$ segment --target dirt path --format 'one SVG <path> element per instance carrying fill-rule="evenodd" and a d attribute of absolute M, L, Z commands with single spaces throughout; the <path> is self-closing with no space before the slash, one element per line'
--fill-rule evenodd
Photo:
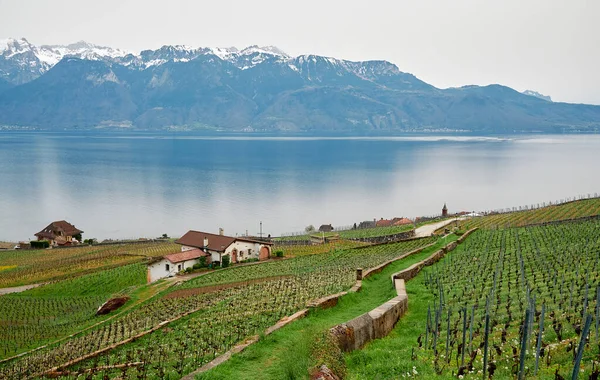
<path fill-rule="evenodd" d="M 42 283 L 38 284 L 34 284 L 7 288 L 0 288 L 0 296 L 2 295 L 21 292 L 37 287 L 43 285 Z"/>
<path fill-rule="evenodd" d="M 424 237 L 431 236 L 436 230 L 445 226 L 458 220 L 460 220 L 456 218 L 452 218 L 454 219 L 450 219 L 435 223 L 429 224 L 419 227 L 415 230 L 415 237 Z"/>

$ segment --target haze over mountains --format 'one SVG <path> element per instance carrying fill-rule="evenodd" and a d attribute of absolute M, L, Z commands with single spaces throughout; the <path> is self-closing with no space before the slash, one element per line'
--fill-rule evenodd
<path fill-rule="evenodd" d="M 34 46 L 24 39 L 0 40 L 0 125 L 49 129 L 127 128 L 145 130 L 179 129 L 186 130 L 351 133 L 422 131 L 465 131 L 483 133 L 596 131 L 600 128 L 600 106 L 551 102 L 550 98 L 533 91 L 522 93 L 500 85 L 439 89 L 385 61 L 355 62 L 313 55 L 290 56 L 277 48 L 252 46 L 241 50 L 234 48 L 192 48 L 184 46 L 167 46 L 135 54 L 81 42 L 65 46 Z"/>

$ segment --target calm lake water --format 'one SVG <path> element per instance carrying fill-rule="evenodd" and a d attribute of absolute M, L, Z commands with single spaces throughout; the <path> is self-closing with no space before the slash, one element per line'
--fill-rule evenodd
<path fill-rule="evenodd" d="M 178 237 L 189 229 L 217 232 L 222 226 L 227 234 L 258 233 L 261 220 L 264 232 L 274 235 L 301 230 L 307 225 L 332 224 L 336 226 L 373 219 L 438 214 L 446 201 L 451 212 L 493 209 L 538 203 L 600 191 L 600 136 L 522 136 L 503 138 L 454 137 L 329 138 L 220 138 L 178 134 L 68 133 L 30 133 L 0 132 L 0 240 L 27 240 L 53 220 L 66 219 L 85 231 L 84 237 L 109 238 L 155 237 L 165 233 Z"/>

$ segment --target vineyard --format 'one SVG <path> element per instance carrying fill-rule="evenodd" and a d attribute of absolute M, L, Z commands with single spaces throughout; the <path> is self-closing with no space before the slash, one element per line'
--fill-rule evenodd
<path fill-rule="evenodd" d="M 91 322 L 98 322 L 101 317 L 95 317 L 96 309 L 113 295 L 124 292 L 128 289 L 145 284 L 146 280 L 146 270 L 144 264 L 134 264 L 58 282 L 19 293 L 6 295 L 0 298 L 0 358 L 4 358 L 55 340 L 77 331 Z"/>
<path fill-rule="evenodd" d="M 150 242 L 145 244 L 136 243 L 132 244 L 97 246 L 83 246 L 74 248 L 33 250 L 16 250 L 0 252 L 0 268 L 5 268 L 0 276 L 0 288 L 43 282 L 52 281 L 123 265 L 144 261 L 146 257 L 156 257 L 179 251 L 180 247 L 174 243 L 166 242 L 154 243 Z"/>
<path fill-rule="evenodd" d="M 322 254 L 301 256 L 297 258 L 215 271 L 188 281 L 171 289 L 162 297 L 153 299 L 117 318 L 59 344 L 49 346 L 23 357 L 0 364 L 0 378 L 37 377 L 54 368 L 52 376 L 76 377 L 80 374 L 88 378 L 111 378 L 118 377 L 135 379 L 146 378 L 178 378 L 213 359 L 247 337 L 260 333 L 283 317 L 303 308 L 309 301 L 347 289 L 354 284 L 356 267 L 370 268 L 406 253 L 434 242 L 434 238 L 429 238 L 356 249 L 336 250 Z M 95 351 L 117 344 L 99 356 L 80 361 L 76 360 Z M 122 345 L 117 343 L 135 336 L 135 340 Z M 141 335 L 160 326 L 165 326 L 146 335 Z M 224 284 L 233 284 L 227 287 L 218 287 Z M 62 365 L 74 360 L 68 367 Z"/>
<path fill-rule="evenodd" d="M 295 257 L 307 255 L 326 253 L 335 250 L 354 248 L 366 245 L 368 243 L 357 242 L 345 240 L 337 240 L 325 244 L 307 245 L 294 245 L 288 246 L 275 244 L 272 251 L 283 251 L 285 257 Z"/>
<path fill-rule="evenodd" d="M 474 227 L 487 228 L 496 228 L 519 227 L 534 224 L 544 223 L 600 215 L 600 198 L 591 198 L 562 204 L 543 207 L 532 210 L 527 210 L 504 213 L 472 218 L 464 222 L 467 229 Z"/>
<path fill-rule="evenodd" d="M 411 377 L 416 375 L 471 379 L 576 378 L 597 379 L 600 372 L 599 332 L 600 318 L 600 221 L 593 220 L 523 228 L 479 230 L 455 251 L 408 283 L 407 289 L 420 297 L 411 304 L 413 314 L 402 320 L 391 335 L 350 356 L 349 361 L 354 378 L 369 378 L 375 373 L 388 373 L 381 378 Z M 392 355 L 385 350 L 404 346 L 411 348 Z M 365 365 L 369 357 L 378 357 L 379 365 Z"/>

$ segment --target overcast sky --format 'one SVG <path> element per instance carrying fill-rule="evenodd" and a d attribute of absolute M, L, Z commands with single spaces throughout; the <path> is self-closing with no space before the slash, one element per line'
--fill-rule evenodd
<path fill-rule="evenodd" d="M 474 0 L 388 0 L 299 0 L 293 2 L 280 0 L 220 0 L 216 1 L 152 0 L 58 0 L 48 1 L 0 0 L 0 38 L 25 37 L 33 44 L 64 44 L 80 40 L 135 51 L 171 44 L 213 47 L 260 45 L 275 45 L 292 55 L 311 53 L 353 60 L 385 59 L 394 63 L 403 71 L 413 73 L 422 80 L 442 88 L 472 84 L 500 83 L 519 90 L 532 89 L 551 96 L 556 101 L 600 104 L 600 0 L 500 0 L 496 1 Z"/>

